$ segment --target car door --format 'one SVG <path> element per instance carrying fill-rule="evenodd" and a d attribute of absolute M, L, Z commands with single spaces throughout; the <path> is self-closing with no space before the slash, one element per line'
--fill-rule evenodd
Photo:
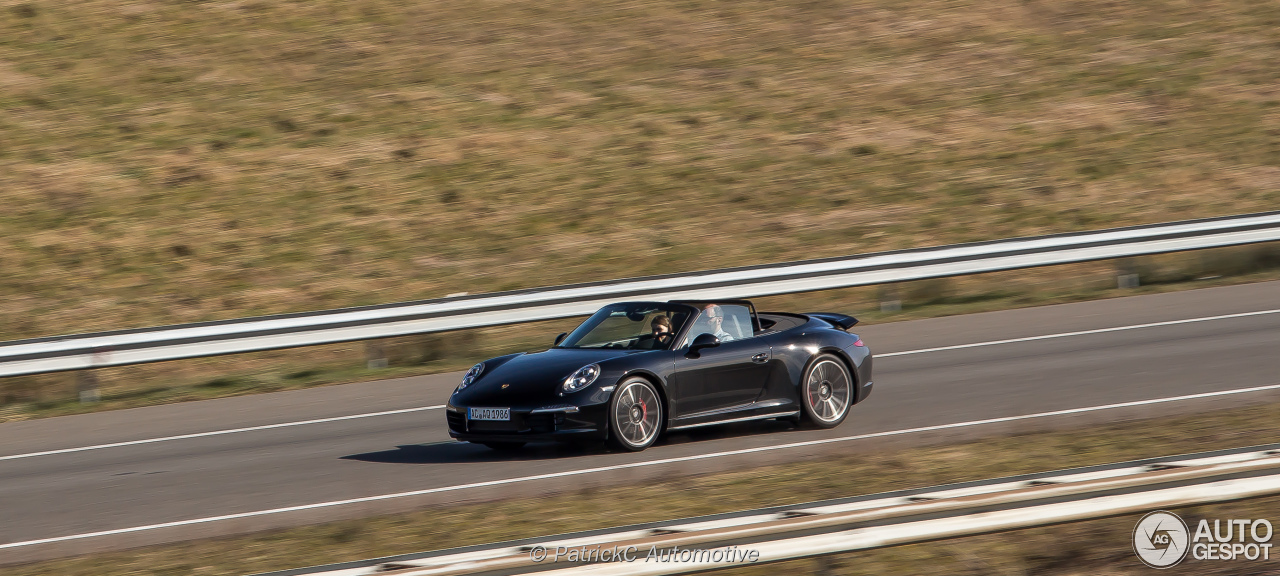
<path fill-rule="evenodd" d="M 677 358 L 675 365 L 675 375 L 678 411 L 676 417 L 688 417 L 749 404 L 759 396 L 768 378 L 770 348 L 763 340 L 749 339 L 740 341 L 722 343 L 719 347 L 703 349 L 694 357 L 687 355 Z"/>
<path fill-rule="evenodd" d="M 771 350 L 768 341 L 752 337 L 749 310 L 742 306 L 725 305 L 718 308 L 717 313 L 725 315 L 727 320 L 713 329 L 702 323 L 696 324 L 687 338 L 690 342 L 697 333 L 720 331 L 728 336 L 719 346 L 700 350 L 697 354 L 686 353 L 676 359 L 674 378 L 676 384 L 677 406 L 676 417 L 688 417 L 750 404 L 758 398 L 768 379 Z"/>

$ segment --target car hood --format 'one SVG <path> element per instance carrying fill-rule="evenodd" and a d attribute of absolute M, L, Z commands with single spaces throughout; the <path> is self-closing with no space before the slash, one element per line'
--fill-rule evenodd
<path fill-rule="evenodd" d="M 584 366 L 631 354 L 647 352 L 637 350 L 552 348 L 544 351 L 519 355 L 490 370 L 486 369 L 479 380 L 453 397 L 458 403 L 469 406 L 522 407 L 539 407 L 548 402 L 556 400 L 560 385 L 571 373 Z"/>

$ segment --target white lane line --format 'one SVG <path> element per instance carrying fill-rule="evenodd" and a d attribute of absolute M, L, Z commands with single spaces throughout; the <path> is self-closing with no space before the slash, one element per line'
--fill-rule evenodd
<path fill-rule="evenodd" d="M 1 544 L 0 549 L 6 549 L 177 527 L 199 524 L 386 500 L 463 490 L 582 475 L 616 470 L 647 467 L 673 463 L 804 447 L 833 443 L 960 428 L 1113 409 L 1280 389 L 1280 384 L 1128 402 L 955 423 L 782 444 L 704 454 L 558 472 L 373 496 L 192 519 L 96 532 Z"/>
<path fill-rule="evenodd" d="M 876 359 L 889 357 L 990 346 L 1069 337 L 1140 329 L 1229 319 L 1274 314 L 1280 313 L 1280 309 L 1258 311 L 1167 321 L 1070 332 L 1018 338 L 973 343 L 885 353 L 873 354 Z"/>
<path fill-rule="evenodd" d="M 435 405 L 378 412 L 273 424 L 179 435 L 70 448 L 53 450 L 5 456 L 0 456 L 0 461 L 95 450 L 109 448 L 144 444 L 221 435 L 332 422 L 407 413 L 429 410 L 440 409 L 445 405 Z"/>
<path fill-rule="evenodd" d="M 1027 337 L 913 350 L 875 354 L 875 358 L 881 358 L 1014 343 L 1156 327 L 1273 314 L 1280 313 L 1280 309 L 1268 310 L 1150 323 Z M 443 405 L 431 406 L 330 418 L 233 429 L 124 442 L 97 445 L 6 456 L 0 456 L 0 461 L 133 445 L 252 431 L 395 414 L 425 410 L 440 409 Z"/>

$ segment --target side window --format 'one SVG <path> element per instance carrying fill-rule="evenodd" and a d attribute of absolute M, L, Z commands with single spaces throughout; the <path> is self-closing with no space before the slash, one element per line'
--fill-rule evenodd
<path fill-rule="evenodd" d="M 729 334 L 735 341 L 752 337 L 754 333 L 749 309 L 747 307 L 738 305 L 725 305 L 720 307 L 724 313 L 723 330 Z"/>
<path fill-rule="evenodd" d="M 681 347 L 689 345 L 698 336 L 704 333 L 712 333 L 713 331 L 707 319 L 707 315 L 701 311 L 696 317 L 687 334 L 684 340 L 680 345 Z"/>
<path fill-rule="evenodd" d="M 710 314 L 706 308 L 699 313 L 681 346 L 687 346 L 699 335 L 705 333 L 715 334 L 720 337 L 722 341 L 735 341 L 753 337 L 754 333 L 749 308 L 739 305 L 717 305 Z"/>

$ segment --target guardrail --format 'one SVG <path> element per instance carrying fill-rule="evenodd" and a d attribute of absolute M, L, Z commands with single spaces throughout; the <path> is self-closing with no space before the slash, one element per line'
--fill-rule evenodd
<path fill-rule="evenodd" d="M 600 574 L 629 575 L 681 574 L 877 548 L 1118 515 L 1280 494 L 1280 444 L 1044 473 L 825 502 L 821 502 L 582 533 L 553 536 L 350 563 L 273 572 L 259 576 L 465 576 L 553 572 L 557 576 Z M 654 551 L 691 550 L 754 557 L 754 561 L 645 561 Z M 624 550 L 621 561 L 613 556 Z"/>
<path fill-rule="evenodd" d="M 1280 212 L 1264 213 L 1076 233 L 916 249 L 768 265 L 695 272 L 375 306 L 14 341 L 0 343 L 0 377 L 93 368 L 295 347 L 587 315 L 607 303 L 630 299 L 696 299 L 741 298 L 895 282 L 1236 245 L 1280 240 Z"/>

